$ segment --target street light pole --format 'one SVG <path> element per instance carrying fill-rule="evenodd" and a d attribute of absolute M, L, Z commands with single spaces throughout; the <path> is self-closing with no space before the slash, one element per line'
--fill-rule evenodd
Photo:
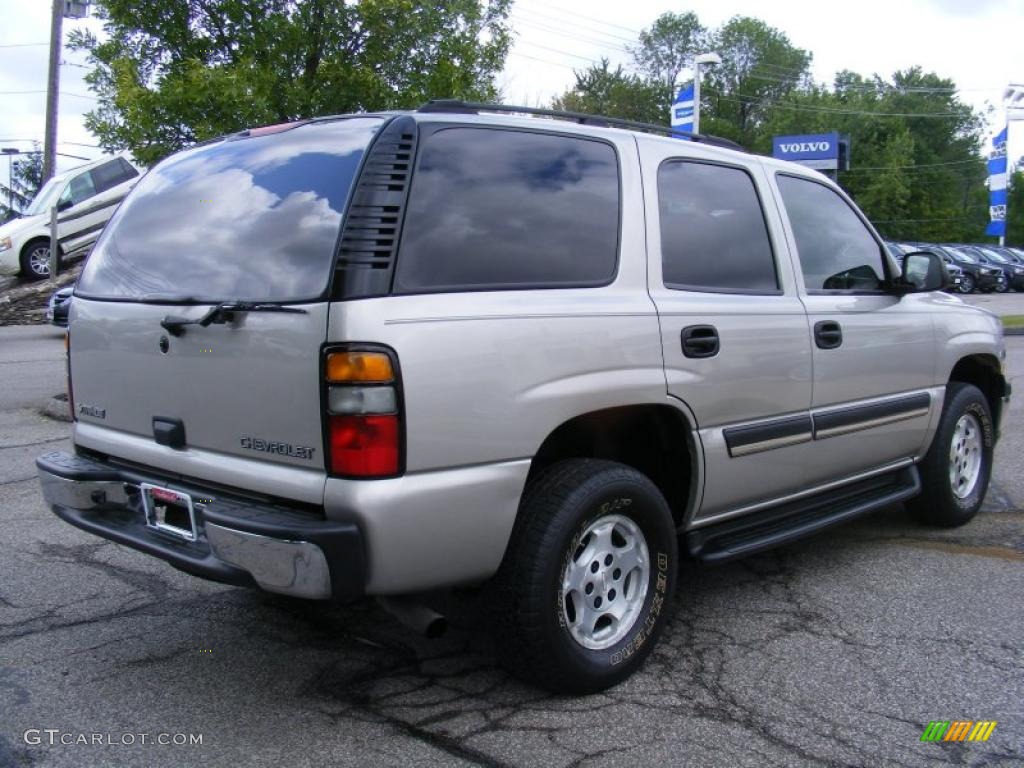
<path fill-rule="evenodd" d="M 711 52 L 698 55 L 694 60 L 694 83 L 693 87 L 694 93 L 693 134 L 699 134 L 699 127 L 701 99 L 701 66 L 705 64 L 710 65 L 721 64 L 721 57 L 716 53 Z"/>

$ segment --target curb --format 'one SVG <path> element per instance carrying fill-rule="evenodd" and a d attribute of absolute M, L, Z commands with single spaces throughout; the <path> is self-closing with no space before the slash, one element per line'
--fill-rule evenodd
<path fill-rule="evenodd" d="M 67 422 L 72 421 L 69 411 L 68 401 L 66 395 L 53 396 L 48 403 L 40 410 L 43 415 L 55 420 Z"/>
<path fill-rule="evenodd" d="M 1024 336 L 1024 327 L 1013 327 L 1011 328 L 1004 328 L 1004 336 Z"/>

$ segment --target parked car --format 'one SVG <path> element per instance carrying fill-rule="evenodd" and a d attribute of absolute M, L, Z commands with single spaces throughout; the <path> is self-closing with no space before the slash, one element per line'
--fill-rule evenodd
<path fill-rule="evenodd" d="M 975 250 L 981 252 L 985 257 L 988 263 L 1002 268 L 1007 279 L 1007 287 L 1017 291 L 1024 291 L 1024 265 L 1008 250 L 1004 250 L 997 247 L 985 246 L 975 246 Z"/>
<path fill-rule="evenodd" d="M 61 327 L 67 327 L 68 323 L 68 311 L 72 296 L 74 286 L 70 285 L 61 288 L 53 293 L 48 302 L 46 313 L 46 318 L 51 324 Z"/>
<path fill-rule="evenodd" d="M 344 601 L 371 594 L 408 623 L 435 629 L 435 615 L 415 595 L 454 585 L 480 585 L 502 659 L 522 677 L 558 691 L 595 692 L 627 678 L 647 657 L 664 629 L 683 555 L 711 564 L 738 558 L 906 500 L 924 524 L 953 527 L 971 521 L 986 495 L 1002 411 L 1009 396 L 1000 319 L 940 292 L 947 282 L 934 253 L 909 254 L 901 272 L 872 226 L 840 187 L 815 170 L 734 149 L 707 137 L 683 141 L 540 109 L 551 120 L 508 114 L 524 108 L 435 102 L 415 112 L 343 116 L 249 131 L 175 153 L 148 172 L 119 207 L 84 266 L 70 309 L 68 378 L 74 414 L 73 451 L 49 453 L 36 460 L 44 498 L 66 522 L 201 577 L 305 598 Z"/>
<path fill-rule="evenodd" d="M 995 257 L 993 253 L 989 252 L 983 247 L 975 245 L 963 245 L 960 249 L 975 256 L 982 264 L 999 269 L 1003 276 L 1003 278 L 995 288 L 996 292 L 1005 293 L 1010 289 L 1010 284 L 1013 277 L 1012 272 L 1006 263 Z"/>
<path fill-rule="evenodd" d="M 125 152 L 112 157 L 107 157 L 53 177 L 47 182 L 20 216 L 0 226 L 0 274 L 9 275 L 17 274 L 26 279 L 33 280 L 48 276 L 50 267 L 51 209 L 56 205 L 62 221 L 58 226 L 59 258 L 84 250 L 95 240 L 120 201 L 137 180 L 141 169 Z"/>
<path fill-rule="evenodd" d="M 963 270 L 964 293 L 971 293 L 976 289 L 986 293 L 998 290 L 1006 284 L 1006 278 L 1002 269 L 983 263 L 980 258 L 962 246 L 948 244 L 940 246 L 943 254 L 949 261 Z"/>
<path fill-rule="evenodd" d="M 890 251 L 901 265 L 906 254 L 918 251 L 932 252 L 940 257 L 949 276 L 949 286 L 944 290 L 957 293 L 970 293 L 973 289 L 973 285 L 968 286 L 964 280 L 964 271 L 949 258 L 942 253 L 941 248 L 925 243 L 889 243 Z"/>

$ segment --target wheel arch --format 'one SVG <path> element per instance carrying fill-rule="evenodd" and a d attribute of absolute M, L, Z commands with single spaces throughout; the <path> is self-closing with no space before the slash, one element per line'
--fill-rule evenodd
<path fill-rule="evenodd" d="M 1007 393 L 1007 383 L 1002 371 L 1002 366 L 995 354 L 977 353 L 961 357 L 951 369 L 948 379 L 949 383 L 954 381 L 974 385 L 983 393 L 992 413 L 994 423 L 999 425 L 1004 397 Z"/>
<path fill-rule="evenodd" d="M 560 460 L 572 458 L 594 458 L 620 462 L 645 474 L 665 496 L 677 525 L 681 525 L 698 501 L 702 487 L 703 456 L 695 426 L 689 413 L 674 401 L 663 403 L 636 404 L 595 410 L 579 414 L 561 423 L 546 436 L 532 459 L 527 484 L 541 470 Z"/>

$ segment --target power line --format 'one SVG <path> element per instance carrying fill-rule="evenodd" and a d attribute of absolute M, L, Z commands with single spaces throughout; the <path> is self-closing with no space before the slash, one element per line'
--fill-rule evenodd
<path fill-rule="evenodd" d="M 614 44 L 607 41 L 572 33 L 564 30 L 529 20 L 519 19 L 513 19 L 514 23 L 526 25 L 535 29 L 586 42 L 615 49 L 615 50 L 629 53 L 628 49 L 624 46 Z"/>
<path fill-rule="evenodd" d="M 872 224 L 903 223 L 943 222 L 957 222 L 964 221 L 971 217 L 968 214 L 960 217 L 946 218 L 931 218 L 909 219 L 876 220 L 872 220 Z M 977 208 L 982 206 L 971 206 Z"/>
<path fill-rule="evenodd" d="M 567 9 L 547 2 L 544 7 L 547 10 L 566 15 L 570 17 L 569 21 L 573 23 L 580 19 L 594 22 L 601 25 L 622 30 L 638 36 L 642 30 L 638 30 L 633 28 L 607 21 L 593 16 L 582 14 L 577 10 Z M 531 8 L 528 3 L 527 8 Z"/>
<path fill-rule="evenodd" d="M 598 64 L 599 62 L 589 57 L 562 50 L 548 46 L 536 43 L 526 40 L 522 40 L 518 42 L 528 45 L 568 56 L 593 64 Z"/>
<path fill-rule="evenodd" d="M 577 68 L 565 63 L 557 62 L 533 56 L 515 51 L 510 51 L 508 55 L 515 56 L 546 64 L 566 68 L 575 71 Z"/>
<path fill-rule="evenodd" d="M 11 48 L 32 47 L 49 46 L 49 43 L 32 43 L 10 44 L 0 44 L 0 48 Z"/>
<path fill-rule="evenodd" d="M 893 166 L 859 167 L 855 169 L 850 169 L 850 172 L 857 171 L 877 171 L 902 170 L 927 169 L 965 165 L 979 165 L 987 162 L 981 157 L 969 160 L 966 160 L 935 163 Z"/>
<path fill-rule="evenodd" d="M 602 35 L 623 42 L 632 44 L 636 44 L 637 40 L 636 37 L 626 37 L 591 26 L 579 23 L 579 18 L 575 19 L 571 22 L 565 19 L 548 14 L 544 12 L 520 5 L 516 5 L 515 13 L 528 13 L 546 20 L 545 23 L 560 25 L 572 30 L 582 29 L 592 33 Z"/>
<path fill-rule="evenodd" d="M 0 91 L 0 95 L 24 95 L 45 94 L 47 90 L 26 90 L 22 91 Z M 97 97 L 89 95 L 78 94 L 71 92 L 60 91 L 59 93 L 64 96 L 74 97 L 96 101 Z"/>
<path fill-rule="evenodd" d="M 788 109 L 795 111 L 803 111 L 830 114 L 849 115 L 861 115 L 877 117 L 934 117 L 948 118 L 964 117 L 962 113 L 919 112 L 914 113 L 881 112 L 869 110 L 847 110 L 819 107 L 802 106 L 774 101 L 768 101 L 768 107 Z M 718 96 L 721 100 L 751 105 L 762 101 L 761 97 L 752 96 L 747 94 L 735 94 L 735 97 Z"/>

